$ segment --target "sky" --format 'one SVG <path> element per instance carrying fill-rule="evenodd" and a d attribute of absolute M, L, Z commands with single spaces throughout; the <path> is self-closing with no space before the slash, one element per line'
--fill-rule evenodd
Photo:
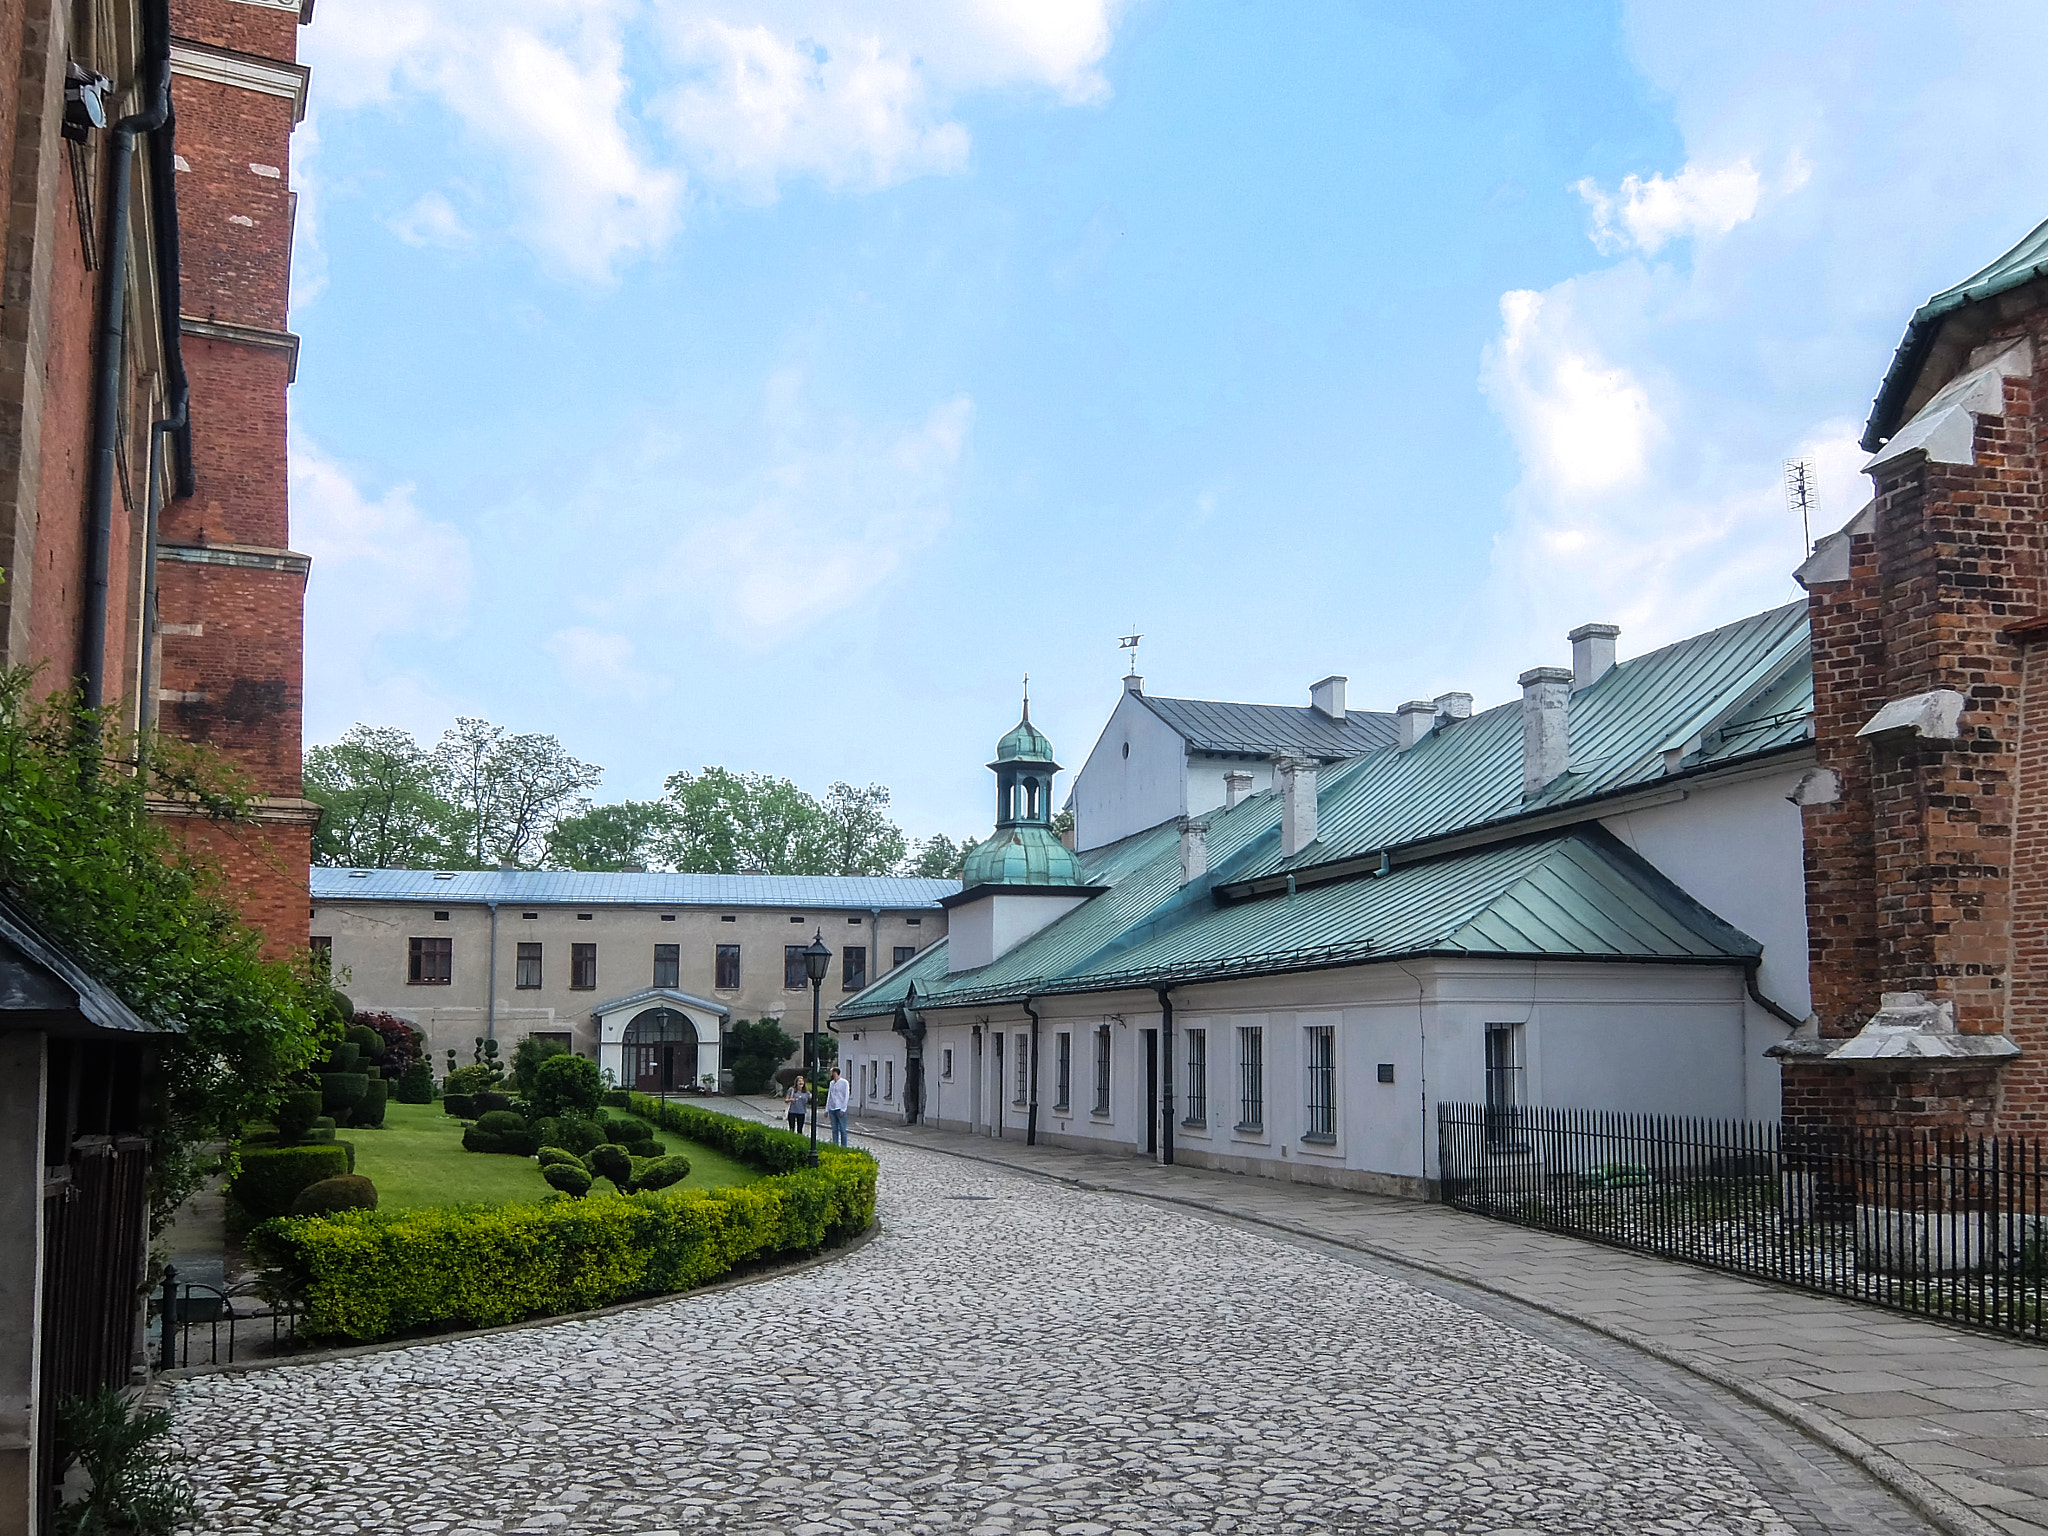
<path fill-rule="evenodd" d="M 459 714 L 553 735 L 607 772 L 599 799 L 652 797 L 671 771 L 709 766 L 888 786 L 909 833 L 986 836 L 994 804 L 986 763 L 1030 674 L 1033 718 L 1077 770 L 1116 701 L 1132 632 L 1149 693 L 1306 705 L 1311 681 L 1344 672 L 1354 709 L 1457 690 L 1501 703 L 1526 667 L 1566 663 L 1574 624 L 1619 623 L 1623 657 L 1794 599 L 1803 535 L 1783 493 L 1785 460 L 1813 458 L 1821 487 L 1815 537 L 1852 517 L 1868 494 L 1854 442 L 1910 312 L 2048 219 L 2048 145 L 2032 120 L 2048 7 L 2027 3 L 1430 4 L 1144 0 L 336 0 L 301 35 L 312 101 L 295 143 L 293 542 L 309 555 L 305 727 L 311 744 L 367 721 L 434 738 Z"/>

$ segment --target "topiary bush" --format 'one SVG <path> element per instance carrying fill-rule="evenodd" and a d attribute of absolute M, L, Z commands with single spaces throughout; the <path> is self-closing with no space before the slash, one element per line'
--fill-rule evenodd
<path fill-rule="evenodd" d="M 629 1153 L 636 1158 L 658 1158 L 664 1155 L 665 1149 L 659 1140 L 650 1134 L 639 1139 L 625 1144 Z"/>
<path fill-rule="evenodd" d="M 514 1101 L 506 1094 L 491 1090 L 486 1090 L 473 1094 L 472 1099 L 478 1116 L 489 1113 L 512 1111 Z"/>
<path fill-rule="evenodd" d="M 288 1144 L 304 1141 L 321 1115 L 323 1107 L 323 1092 L 318 1089 L 294 1089 L 282 1095 L 274 1117 L 281 1141 Z"/>
<path fill-rule="evenodd" d="M 605 1091 L 602 1095 L 600 1102 L 603 1106 L 623 1108 L 630 1107 L 631 1094 L 626 1090 L 617 1089 Z"/>
<path fill-rule="evenodd" d="M 358 1128 L 381 1128 L 384 1123 L 386 1107 L 392 1085 L 380 1078 L 372 1078 L 367 1081 L 365 1098 L 355 1107 L 351 1123 Z"/>
<path fill-rule="evenodd" d="M 380 1063 L 386 1053 L 386 1042 L 379 1032 L 362 1025 L 351 1024 L 343 1035 L 347 1043 L 356 1047 L 360 1054 L 360 1059 L 366 1063 Z"/>
<path fill-rule="evenodd" d="M 691 1168 L 689 1158 L 678 1154 L 655 1157 L 635 1173 L 635 1191 L 653 1191 L 667 1188 L 687 1177 Z"/>
<path fill-rule="evenodd" d="M 560 1164 L 573 1164 L 578 1167 L 584 1166 L 582 1160 L 578 1155 L 558 1146 L 544 1145 L 537 1150 L 536 1160 L 543 1168 Z"/>
<path fill-rule="evenodd" d="M 444 1096 L 443 1102 L 445 1114 L 462 1119 L 473 1119 L 477 1117 L 478 1112 L 475 1108 L 473 1096 L 459 1093 L 452 1093 Z"/>
<path fill-rule="evenodd" d="M 375 1210 L 379 1201 L 373 1181 L 361 1175 L 343 1174 L 315 1182 L 300 1191 L 291 1202 L 289 1214 L 294 1216 L 327 1215 L 346 1210 Z"/>
<path fill-rule="evenodd" d="M 347 1124 L 355 1108 L 367 1096 L 369 1077 L 364 1073 L 335 1071 L 322 1074 L 323 1108 L 340 1123 Z"/>
<path fill-rule="evenodd" d="M 241 1166 L 230 1186 L 229 1193 L 248 1215 L 259 1220 L 285 1215 L 300 1192 L 314 1183 L 351 1172 L 353 1147 L 339 1141 L 292 1146 L 252 1146 L 245 1143 L 240 1150 Z"/>
<path fill-rule="evenodd" d="M 579 1200 L 588 1193 L 592 1185 L 592 1177 L 579 1161 L 551 1163 L 542 1169 L 543 1178 L 552 1188 Z"/>
<path fill-rule="evenodd" d="M 609 1179 L 621 1193 L 629 1193 L 632 1187 L 632 1166 L 630 1154 L 621 1146 L 606 1142 L 592 1150 L 584 1159 L 585 1164 L 593 1175 Z"/>
<path fill-rule="evenodd" d="M 571 1113 L 539 1121 L 536 1127 L 541 1135 L 542 1144 L 559 1147 L 582 1156 L 606 1140 L 606 1133 L 597 1123 L 581 1115 Z"/>
<path fill-rule="evenodd" d="M 458 1094 L 469 1095 L 492 1088 L 500 1080 L 500 1074 L 493 1068 L 479 1064 L 452 1069 L 447 1073 L 442 1085 L 444 1094 Z"/>
<path fill-rule="evenodd" d="M 412 1104 L 427 1104 L 433 1101 L 434 1083 L 431 1067 L 423 1061 L 418 1061 L 406 1068 L 394 1084 L 391 1097 L 398 1102 Z"/>
<path fill-rule="evenodd" d="M 537 1115 L 545 1117 L 575 1111 L 587 1113 L 595 1111 L 604 1092 L 602 1075 L 596 1062 L 587 1057 L 570 1054 L 550 1056 L 539 1063 L 533 1074 L 529 1098 Z"/>
<path fill-rule="evenodd" d="M 532 1156 L 539 1146 L 538 1133 L 529 1129 L 526 1122 L 519 1116 L 508 1111 L 491 1111 L 481 1116 L 476 1123 L 464 1132 L 463 1145 L 467 1151 Z"/>

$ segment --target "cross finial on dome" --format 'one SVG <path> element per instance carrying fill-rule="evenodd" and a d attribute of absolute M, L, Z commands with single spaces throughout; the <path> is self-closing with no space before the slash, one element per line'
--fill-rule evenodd
<path fill-rule="evenodd" d="M 1023 675 L 1023 708 L 1022 717 L 1024 721 L 1029 722 L 1029 678 L 1028 673 Z"/>

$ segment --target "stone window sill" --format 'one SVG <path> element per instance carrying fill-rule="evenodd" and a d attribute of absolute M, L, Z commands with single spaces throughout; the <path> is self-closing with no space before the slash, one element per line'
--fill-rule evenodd
<path fill-rule="evenodd" d="M 1333 1147 L 1336 1145 L 1337 1139 L 1334 1134 L 1309 1133 L 1302 1136 L 1301 1140 L 1305 1145 Z"/>

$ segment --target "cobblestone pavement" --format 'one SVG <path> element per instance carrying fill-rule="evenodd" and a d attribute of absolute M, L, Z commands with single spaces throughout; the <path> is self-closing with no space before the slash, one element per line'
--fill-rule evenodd
<path fill-rule="evenodd" d="M 1112 1194 L 1081 1191 L 915 1148 L 886 1146 L 881 1234 L 844 1258 L 758 1283 L 569 1323 L 177 1383 L 172 1404 L 210 1532 L 243 1533 L 773 1532 L 1056 1533 L 1061 1536 L 1180 1532 L 1768 1533 L 1925 1531 L 1862 1474 L 1757 1413 L 1646 1357 L 1487 1298 L 1438 1294 L 1343 1255 Z"/>

